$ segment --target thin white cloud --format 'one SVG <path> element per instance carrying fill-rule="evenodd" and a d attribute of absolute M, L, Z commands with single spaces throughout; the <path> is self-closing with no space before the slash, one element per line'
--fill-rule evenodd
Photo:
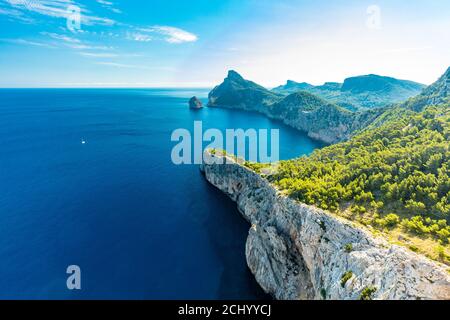
<path fill-rule="evenodd" d="M 87 43 L 81 41 L 81 40 L 62 34 L 53 33 L 47 32 L 41 32 L 41 35 L 47 36 L 55 40 L 60 41 L 60 45 L 79 51 L 77 53 L 82 56 L 92 58 L 106 58 L 127 57 L 136 57 L 141 56 L 138 54 L 119 54 L 111 51 L 115 50 L 115 48 L 110 46 L 94 45 Z M 95 52 L 97 51 L 104 51 L 102 52 Z"/>
<path fill-rule="evenodd" d="M 55 49 L 56 48 L 66 47 L 77 50 L 93 50 L 108 51 L 116 49 L 110 46 L 106 46 L 92 45 L 83 43 L 78 39 L 70 37 L 60 34 L 44 32 L 41 32 L 41 35 L 47 36 L 54 40 L 58 40 L 58 42 L 53 41 L 51 42 L 44 42 L 32 41 L 20 38 L 18 39 L 0 39 L 1 42 L 15 43 L 16 44 L 44 47 Z M 86 56 L 111 57 L 116 57 L 118 54 L 108 53 L 97 54 L 93 53 L 81 53 Z"/>
<path fill-rule="evenodd" d="M 62 41 L 70 43 L 80 43 L 82 42 L 78 39 L 64 35 L 55 33 L 47 32 L 41 32 L 42 35 L 47 36 L 48 36 L 53 39 Z"/>
<path fill-rule="evenodd" d="M 118 54 L 112 53 L 104 53 L 86 52 L 80 52 L 79 54 L 86 57 L 101 58 L 111 58 L 118 57 Z"/>
<path fill-rule="evenodd" d="M 114 50 L 114 48 L 109 46 L 96 45 L 92 45 L 87 43 L 84 43 L 79 39 L 62 34 L 53 33 L 49 32 L 41 32 L 41 36 L 42 35 L 49 37 L 52 39 L 60 41 L 63 46 L 73 49 L 78 50 L 94 50 L 107 51 Z M 84 56 L 97 57 L 115 57 L 118 55 L 114 53 L 104 53 L 80 52 L 80 54 Z"/>
<path fill-rule="evenodd" d="M 198 36 L 192 33 L 182 29 L 174 27 L 168 26 L 151 26 L 146 28 L 139 28 L 140 31 L 149 33 L 153 33 L 161 35 L 166 42 L 177 44 L 182 43 L 190 42 L 194 42 L 198 40 Z"/>
<path fill-rule="evenodd" d="M 127 38 L 128 40 L 132 40 L 140 42 L 148 42 L 153 40 L 153 37 L 147 34 L 136 32 L 132 32 L 134 33 L 127 33 L 126 39 Z"/>
<path fill-rule="evenodd" d="M 124 64 L 112 62 L 99 62 L 95 64 L 101 65 L 114 67 L 121 68 L 131 68 L 144 69 L 147 67 L 136 65 Z"/>
<path fill-rule="evenodd" d="M 70 48 L 78 50 L 105 50 L 105 51 L 114 49 L 114 47 L 106 46 L 100 46 L 92 45 L 77 43 L 66 43 L 65 45 Z"/>
<path fill-rule="evenodd" d="M 23 45 L 27 45 L 40 47 L 51 48 L 53 49 L 56 48 L 56 47 L 49 44 L 35 41 L 32 41 L 24 39 L 0 39 L 0 41 L 5 42 Z"/>
<path fill-rule="evenodd" d="M 10 18 L 18 20 L 25 23 L 32 23 L 35 21 L 34 20 L 30 18 L 25 16 L 22 12 L 16 9 L 10 8 L 0 7 L 0 15 L 4 15 L 9 17 Z"/>
<path fill-rule="evenodd" d="M 162 67 L 164 66 L 156 67 L 150 67 L 143 65 L 124 64 L 120 63 L 112 62 L 107 62 L 101 61 L 103 62 L 98 62 L 95 64 L 101 65 L 119 68 L 139 69 L 144 70 L 158 70 L 171 71 L 175 71 L 175 69 L 170 67 Z"/>
<path fill-rule="evenodd" d="M 96 2 L 98 2 L 100 4 L 108 6 L 112 6 L 114 4 L 110 1 L 102 0 L 96 0 Z"/>
<path fill-rule="evenodd" d="M 123 12 L 121 10 L 114 7 L 114 3 L 110 1 L 102 0 L 96 0 L 96 2 L 100 4 L 103 7 L 115 13 L 120 14 Z"/>
<path fill-rule="evenodd" d="M 5 0 L 11 7 L 23 13 L 30 12 L 56 18 L 62 18 L 67 19 L 72 13 L 68 10 L 70 6 L 76 6 L 80 8 L 81 14 L 80 18 L 82 24 L 91 25 L 111 25 L 116 24 L 114 20 L 108 18 L 100 17 L 93 15 L 80 4 L 71 0 L 44 0 L 40 1 L 36 0 Z"/>

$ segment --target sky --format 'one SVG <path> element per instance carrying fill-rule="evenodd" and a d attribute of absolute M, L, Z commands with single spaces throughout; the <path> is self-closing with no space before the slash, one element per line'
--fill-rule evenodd
<path fill-rule="evenodd" d="M 211 87 L 221 82 L 231 68 L 247 78 L 270 88 L 285 83 L 288 79 L 315 84 L 327 82 L 341 82 L 347 77 L 366 74 L 377 74 L 431 84 L 450 66 L 450 0 L 388 0 L 384 1 L 344 0 L 142 0 L 0 0 L 0 87 Z"/>

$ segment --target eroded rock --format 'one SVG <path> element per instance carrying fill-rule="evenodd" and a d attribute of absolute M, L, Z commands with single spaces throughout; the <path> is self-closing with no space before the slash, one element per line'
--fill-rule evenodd
<path fill-rule="evenodd" d="M 239 210 L 251 226 L 246 246 L 246 255 L 248 266 L 263 289 L 278 299 L 359 299 L 365 288 L 377 288 L 372 295 L 372 299 L 450 299 L 450 277 L 444 266 L 399 246 L 392 245 L 383 239 L 373 237 L 368 231 L 359 228 L 345 220 L 331 215 L 315 207 L 302 204 L 282 195 L 267 181 L 257 174 L 236 163 L 201 165 L 206 179 L 236 202 Z M 340 278 L 348 271 L 352 271 L 352 277 L 342 286 Z"/>

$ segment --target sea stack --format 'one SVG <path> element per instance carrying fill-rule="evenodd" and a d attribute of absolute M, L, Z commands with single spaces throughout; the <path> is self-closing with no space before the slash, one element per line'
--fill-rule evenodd
<path fill-rule="evenodd" d="M 202 102 L 195 96 L 193 97 L 189 100 L 189 107 L 192 109 L 201 109 L 203 106 Z"/>

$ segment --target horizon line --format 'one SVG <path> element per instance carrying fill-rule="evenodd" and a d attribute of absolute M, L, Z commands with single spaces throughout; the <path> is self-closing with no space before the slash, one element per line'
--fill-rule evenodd
<path fill-rule="evenodd" d="M 30 86 L 28 87 L 24 86 L 10 87 L 4 87 L 0 86 L 0 90 L 11 89 L 211 89 L 215 86 L 198 86 L 200 87 L 192 86 L 105 86 L 103 87 L 99 86 L 78 86 L 56 87 L 51 87 L 53 86 L 45 87 Z"/>

